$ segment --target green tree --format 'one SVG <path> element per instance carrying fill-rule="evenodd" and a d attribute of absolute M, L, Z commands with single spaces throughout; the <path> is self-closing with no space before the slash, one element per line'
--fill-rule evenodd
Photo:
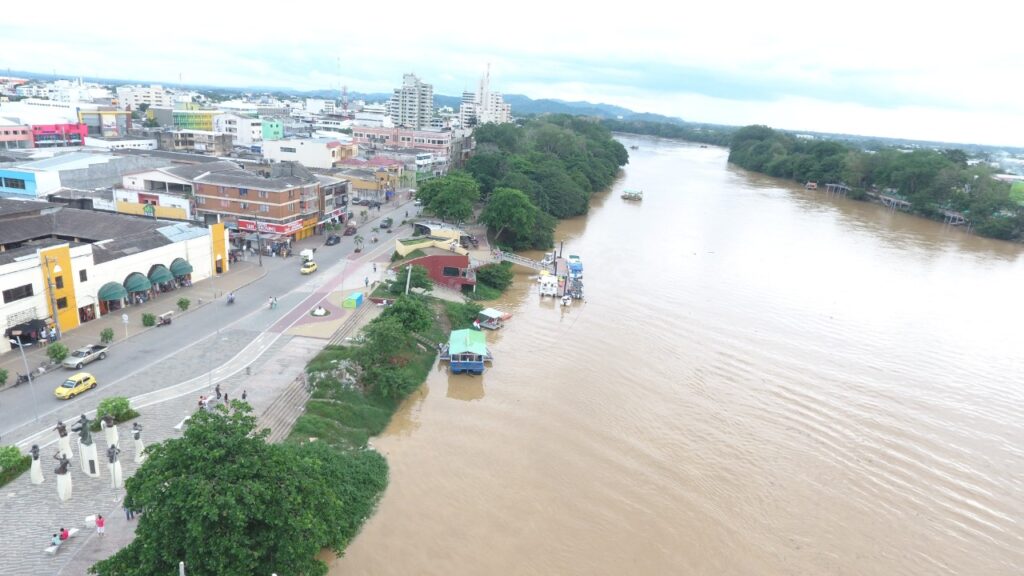
<path fill-rule="evenodd" d="M 414 295 L 402 295 L 383 311 L 380 317 L 387 318 L 393 317 L 399 320 L 405 329 L 412 332 L 421 332 L 426 330 L 432 325 L 433 315 L 427 304 L 420 298 Z"/>
<path fill-rule="evenodd" d="M 400 319 L 395 317 L 379 317 L 367 325 L 363 330 L 363 341 L 361 346 L 357 348 L 353 355 L 358 364 L 365 370 L 375 367 L 392 365 L 394 359 L 400 355 L 402 350 L 412 343 L 412 335 L 405 327 Z"/>
<path fill-rule="evenodd" d="M 156 323 L 156 315 L 149 313 L 143 313 L 141 319 L 143 326 L 148 327 L 154 326 Z"/>
<path fill-rule="evenodd" d="M 52 362 L 59 364 L 68 356 L 69 350 L 63 343 L 57 342 L 51 344 L 47 347 L 46 354 Z"/>
<path fill-rule="evenodd" d="M 492 264 L 480 267 L 476 270 L 476 274 L 478 282 L 502 291 L 506 289 L 513 283 L 514 275 L 511 262 L 503 262 L 496 264 Z"/>
<path fill-rule="evenodd" d="M 493 233 L 496 240 L 500 242 L 506 232 L 512 236 L 512 245 L 517 240 L 529 237 L 531 229 L 536 226 L 539 210 L 522 191 L 506 188 L 498 188 L 493 193 L 486 207 L 481 215 L 481 219 Z"/>
<path fill-rule="evenodd" d="M 423 266 L 413 265 L 411 268 L 411 279 L 408 280 L 410 288 L 418 288 L 429 293 L 433 288 L 434 284 L 430 278 L 427 269 Z M 389 291 L 393 294 L 403 294 L 405 291 L 407 280 L 410 274 L 410 270 L 409 266 L 403 266 L 398 271 L 395 278 L 389 286 Z"/>
<path fill-rule="evenodd" d="M 182 312 L 186 311 L 189 307 L 191 302 L 188 298 L 183 297 L 178 299 L 176 303 L 179 308 Z"/>
<path fill-rule="evenodd" d="M 108 327 L 101 330 L 100 335 L 100 339 L 102 344 L 109 344 L 114 338 L 114 330 Z"/>
<path fill-rule="evenodd" d="M 340 553 L 369 514 L 386 482 L 387 470 L 383 458 L 372 450 L 340 454 L 319 441 L 300 445 L 265 443 L 266 431 L 255 432 L 255 419 L 248 405 L 235 400 L 230 410 L 199 411 L 190 418 L 183 437 L 147 446 L 148 459 L 126 483 L 128 505 L 146 510 L 138 519 L 133 542 L 110 557 L 90 567 L 90 573 L 106 576 L 147 576 L 155 574 L 177 574 L 178 561 L 184 561 L 190 573 L 217 576 L 239 576 L 264 573 L 324 575 L 327 567 L 315 557 L 323 547 Z"/>

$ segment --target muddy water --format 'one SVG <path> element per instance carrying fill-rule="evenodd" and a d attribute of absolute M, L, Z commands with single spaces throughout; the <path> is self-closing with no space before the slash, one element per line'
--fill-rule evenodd
<path fill-rule="evenodd" d="M 643 204 L 624 203 L 615 192 L 596 200 L 589 216 L 562 224 L 556 236 L 584 260 L 588 303 L 563 310 L 541 300 L 525 275 L 498 305 L 516 316 L 489 341 L 498 360 L 483 377 L 455 377 L 438 368 L 374 444 L 389 457 L 393 478 L 378 510 L 331 575 L 482 574 L 946 575 L 1014 575 L 1024 573 L 1024 307 L 1022 246 L 991 241 L 869 204 L 831 198 L 727 166 L 725 150 L 644 139 L 625 139 L 640 145 L 617 188 L 643 188 Z"/>

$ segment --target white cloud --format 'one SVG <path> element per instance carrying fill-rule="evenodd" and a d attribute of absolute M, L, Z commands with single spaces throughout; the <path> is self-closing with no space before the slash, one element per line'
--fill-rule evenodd
<path fill-rule="evenodd" d="M 19 47 L 0 54 L 0 67 L 173 82 L 235 86 L 252 85 L 336 89 L 343 84 L 358 92 L 387 92 L 400 83 L 402 72 L 416 71 L 440 93 L 455 95 L 474 86 L 487 63 L 491 63 L 495 88 L 510 93 L 618 104 L 640 110 L 672 114 L 691 120 L 739 124 L 753 122 L 818 131 L 875 131 L 879 135 L 1024 144 L 1012 129 L 1024 125 L 1024 101 L 1014 91 L 1024 53 L 1024 43 L 1017 42 L 1018 11 L 994 0 L 926 5 L 875 0 L 833 6 L 807 0 L 781 0 L 775 3 L 725 2 L 667 4 L 650 0 L 635 0 L 625 5 L 579 4 L 532 0 L 506 5 L 439 8 L 408 0 L 389 2 L 386 10 L 299 0 L 281 6 L 285 17 L 263 9 L 239 9 L 237 4 L 181 0 L 159 8 L 104 10 L 66 0 L 52 0 L 43 11 L 31 3 L 6 4 L 0 30 L 6 45 Z M 68 35 L 40 34 L 57 18 L 76 32 Z"/>

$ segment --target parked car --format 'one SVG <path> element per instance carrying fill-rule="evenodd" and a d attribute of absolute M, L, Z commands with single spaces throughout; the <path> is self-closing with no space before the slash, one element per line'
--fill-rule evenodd
<path fill-rule="evenodd" d="M 381 221 L 379 226 L 381 229 L 385 229 L 390 228 L 393 224 L 393 220 L 391 217 L 387 217 Z"/>
<path fill-rule="evenodd" d="M 341 237 L 335 234 L 330 234 L 326 240 L 325 245 L 330 246 L 340 243 Z"/>
<path fill-rule="evenodd" d="M 422 202 L 421 200 L 417 198 L 414 202 L 414 206 L 415 206 L 419 207 L 422 206 Z"/>
<path fill-rule="evenodd" d="M 344 236 L 351 236 L 357 234 L 357 226 L 353 223 L 349 223 L 343 233 Z"/>
<path fill-rule="evenodd" d="M 58 399 L 70 399 L 80 394 L 97 386 L 97 382 L 94 376 L 88 373 L 80 372 L 71 376 L 56 389 L 54 393 Z"/>
<path fill-rule="evenodd" d="M 62 367 L 80 370 L 84 365 L 96 360 L 100 360 L 105 359 L 109 347 L 102 345 L 90 345 L 75 350 L 68 355 L 62 363 Z"/>
<path fill-rule="evenodd" d="M 353 205 L 361 205 L 364 201 L 364 200 L 357 196 L 353 197 L 352 196 L 351 203 Z"/>
<path fill-rule="evenodd" d="M 300 269 L 301 274 L 307 275 L 313 273 L 318 269 L 317 265 L 314 261 L 310 260 L 304 263 Z"/>

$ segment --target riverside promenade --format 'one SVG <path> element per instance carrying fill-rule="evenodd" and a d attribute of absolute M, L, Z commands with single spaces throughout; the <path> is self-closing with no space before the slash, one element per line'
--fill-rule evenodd
<path fill-rule="evenodd" d="M 312 278 L 304 288 L 282 296 L 281 310 L 257 312 L 137 372 L 132 378 L 156 385 L 130 399 L 141 415 L 137 420 L 143 427 L 142 440 L 146 445 L 181 435 L 182 423 L 196 410 L 199 395 L 213 396 L 216 385 L 232 399 L 240 399 L 244 390 L 261 427 L 271 428 L 271 440 L 282 441 L 302 411 L 308 395 L 302 376 L 305 365 L 329 340 L 340 341 L 353 335 L 380 311 L 370 303 L 357 310 L 334 309 L 331 304 L 342 301 L 349 292 L 363 290 L 364 278 L 383 279 L 392 247 L 386 242 L 364 253 L 343 256 L 332 269 Z M 89 478 L 80 471 L 77 450 L 70 469 L 74 493 L 68 502 L 58 500 L 54 472 L 57 433 L 48 425 L 33 422 L 7 434 L 25 452 L 33 443 L 40 444 L 44 484 L 32 485 L 28 472 L 0 489 L 0 522 L 5 528 L 0 547 L 0 576 L 83 575 L 93 563 L 112 554 L 133 540 L 135 520 L 126 520 L 122 506 L 125 490 L 112 488 L 105 458 L 100 458 L 100 478 Z M 126 480 L 137 470 L 130 424 L 119 426 L 120 460 Z M 51 535 L 61 527 L 81 529 L 75 538 L 68 541 L 52 556 L 43 552 Z M 87 516 L 101 514 L 108 520 L 104 537 L 85 524 Z M 315 319 L 307 313 L 320 304 L 332 308 L 331 316 Z M 108 447 L 102 434 L 95 434 L 97 450 L 102 455 Z M 276 314 L 277 319 L 267 329 L 265 314 Z M 181 373 L 199 374 L 182 380 Z"/>

